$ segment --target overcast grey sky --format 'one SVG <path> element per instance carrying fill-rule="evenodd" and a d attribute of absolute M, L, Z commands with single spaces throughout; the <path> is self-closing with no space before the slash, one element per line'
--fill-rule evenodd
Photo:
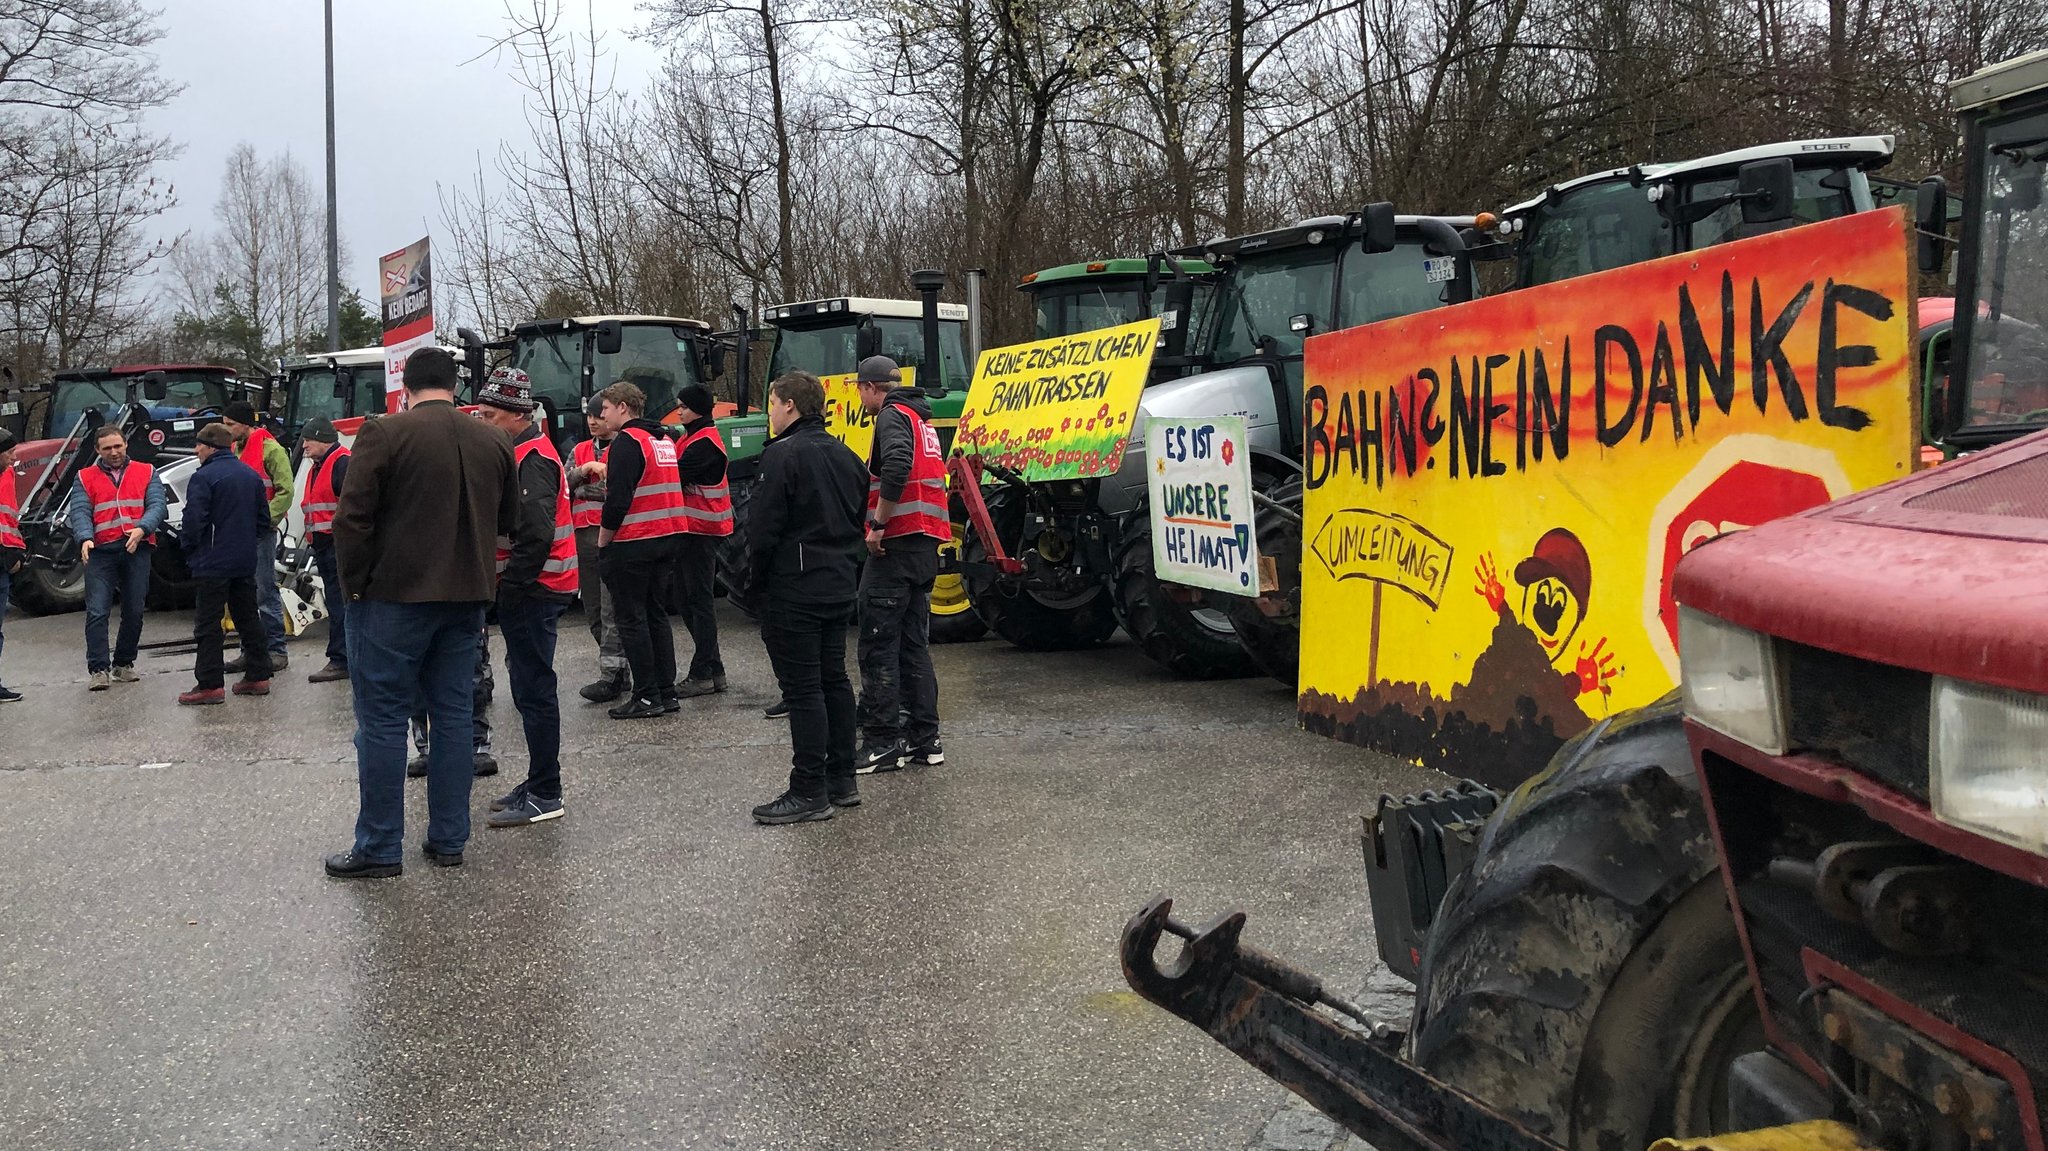
<path fill-rule="evenodd" d="M 343 281 L 374 304 L 376 260 L 439 228 L 436 185 L 463 185 L 472 176 L 481 152 L 488 175 L 500 140 L 526 140 L 520 90 L 509 62 L 489 55 L 473 60 L 504 28 L 504 0 L 335 0 L 338 200 L 344 251 Z M 161 220 L 163 235 L 210 231 L 226 155 L 245 140 L 266 159 L 288 149 L 303 163 L 316 188 L 324 188 L 323 6 L 321 0 L 160 0 L 165 36 L 155 48 L 164 75 L 187 86 L 181 97 L 149 118 L 152 126 L 186 147 L 183 156 L 162 173 L 174 184 L 180 203 Z M 633 0 L 592 0 L 592 10 L 616 61 L 620 86 L 636 92 L 656 66 L 657 52 L 627 34 L 644 22 Z M 583 2 L 571 0 L 568 5 L 580 27 Z"/>

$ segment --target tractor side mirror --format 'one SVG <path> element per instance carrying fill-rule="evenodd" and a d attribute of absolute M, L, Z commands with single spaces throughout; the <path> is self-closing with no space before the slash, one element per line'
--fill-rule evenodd
<path fill-rule="evenodd" d="M 1309 313 L 1301 313 L 1290 316 L 1288 322 L 1289 332 L 1305 336 L 1313 332 L 1314 324 L 1314 316 Z"/>
<path fill-rule="evenodd" d="M 1167 357 L 1178 357 L 1186 354 L 1193 306 L 1194 281 L 1183 277 L 1178 277 L 1166 283 L 1163 295 L 1161 346 L 1160 352 Z M 1167 317 L 1172 317 L 1171 325 L 1166 324 Z"/>
<path fill-rule="evenodd" d="M 1790 157 L 1754 161 L 1740 166 L 1737 175 L 1738 195 L 1741 199 L 1743 223 L 1751 225 L 1778 223 L 1791 218 L 1794 210 L 1794 169 Z"/>
<path fill-rule="evenodd" d="M 1365 206 L 1360 215 L 1363 232 L 1363 250 L 1368 253 L 1382 253 L 1394 250 L 1397 242 L 1397 231 L 1395 206 L 1390 202 L 1375 202 Z"/>
<path fill-rule="evenodd" d="M 606 355 L 617 355 L 623 348 L 623 326 L 618 320 L 605 320 L 596 325 L 594 346 L 596 353 Z"/>
<path fill-rule="evenodd" d="M 712 341 L 707 350 L 707 356 L 708 376 L 714 379 L 724 375 L 727 364 L 727 357 L 728 349 L 722 342 Z"/>
<path fill-rule="evenodd" d="M 1937 175 L 1922 180 L 1917 187 L 1915 205 L 1916 251 L 1918 268 L 1923 273 L 1931 275 L 1941 272 L 1946 262 L 1946 233 L 1948 193 L 1945 180 Z"/>
<path fill-rule="evenodd" d="M 856 360 L 862 360 L 880 354 L 882 345 L 881 331 L 869 321 L 864 320 L 856 333 Z"/>
<path fill-rule="evenodd" d="M 168 392 L 166 378 L 163 372 L 153 371 L 144 375 L 143 382 L 143 392 L 145 399 L 152 403 L 161 402 L 167 398 Z"/>

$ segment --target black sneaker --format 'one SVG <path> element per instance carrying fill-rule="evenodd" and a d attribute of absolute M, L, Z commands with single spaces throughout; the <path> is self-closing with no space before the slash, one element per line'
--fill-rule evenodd
<path fill-rule="evenodd" d="M 667 709 L 659 696 L 630 696 L 625 702 L 608 709 L 607 714 L 614 719 L 631 719 L 657 717 L 666 713 Z"/>
<path fill-rule="evenodd" d="M 727 684 L 723 674 L 703 679 L 687 678 L 675 685 L 674 693 L 677 698 L 689 698 L 725 692 Z"/>
<path fill-rule="evenodd" d="M 8 703 L 19 702 L 24 698 L 22 693 L 0 686 L 0 703 Z"/>
<path fill-rule="evenodd" d="M 768 825 L 776 825 L 830 819 L 833 815 L 833 806 L 823 798 L 799 796 L 792 792 L 787 792 L 772 802 L 753 808 L 752 815 L 756 822 Z"/>
<path fill-rule="evenodd" d="M 855 774 L 867 774 L 899 770 L 908 762 L 909 752 L 901 739 L 885 744 L 870 743 L 858 751 L 855 758 Z"/>
<path fill-rule="evenodd" d="M 487 826 L 494 828 L 504 828 L 529 825 L 560 818 L 564 813 L 564 805 L 561 799 L 544 799 L 522 791 L 518 802 L 490 815 L 487 820 Z"/>
<path fill-rule="evenodd" d="M 849 781 L 844 790 L 828 787 L 828 799 L 832 806 L 843 808 L 850 808 L 859 806 L 862 800 L 856 783 Z"/>
<path fill-rule="evenodd" d="M 780 699 L 763 711 L 766 719 L 786 719 L 790 712 L 790 703 L 785 699 Z"/>
<path fill-rule="evenodd" d="M 580 689 L 579 694 L 586 700 L 593 703 L 608 703 L 628 694 L 630 687 L 628 677 L 623 674 L 604 678 L 586 685 Z"/>
<path fill-rule="evenodd" d="M 521 782 L 505 795 L 494 800 L 490 804 L 488 810 L 494 813 L 509 809 L 521 803 L 526 795 L 527 787 L 526 782 Z"/>
<path fill-rule="evenodd" d="M 422 843 L 421 847 L 423 856 L 435 867 L 461 867 L 464 862 L 464 857 L 462 852 L 449 853 L 440 851 L 428 843 Z"/>
<path fill-rule="evenodd" d="M 365 859 L 350 851 L 325 857 L 324 863 L 325 873 L 331 877 L 343 879 L 366 879 L 396 877 L 402 874 L 402 864 L 398 862 L 380 863 Z"/>
<path fill-rule="evenodd" d="M 409 778 L 424 778 L 428 772 L 428 760 L 425 754 L 415 756 L 408 760 L 406 773 Z"/>
<path fill-rule="evenodd" d="M 908 763 L 912 765 L 935 766 L 941 765 L 946 761 L 941 743 L 935 737 L 934 739 L 908 747 L 907 753 Z"/>
<path fill-rule="evenodd" d="M 499 770 L 498 764 L 493 754 L 486 750 L 473 751 L 473 776 L 478 777 L 495 776 Z"/>

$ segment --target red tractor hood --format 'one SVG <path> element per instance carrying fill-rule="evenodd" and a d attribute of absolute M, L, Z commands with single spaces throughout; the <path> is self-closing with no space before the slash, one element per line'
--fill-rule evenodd
<path fill-rule="evenodd" d="M 41 439 L 20 443 L 15 450 L 15 465 L 17 477 L 17 498 L 25 505 L 33 494 L 29 489 L 41 475 L 51 459 L 56 456 L 64 441 L 60 439 Z"/>
<path fill-rule="evenodd" d="M 1690 553 L 1677 567 L 1672 591 L 1680 603 L 1763 633 L 1858 658 L 2026 692 L 2048 693 L 2048 431 L 1811 510 L 1716 539 Z"/>

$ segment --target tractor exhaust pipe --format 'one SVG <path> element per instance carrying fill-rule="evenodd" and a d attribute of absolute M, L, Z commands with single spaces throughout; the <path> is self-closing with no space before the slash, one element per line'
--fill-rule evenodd
<path fill-rule="evenodd" d="M 946 390 L 940 346 L 940 332 L 938 316 L 938 297 L 945 284 L 946 279 L 944 271 L 933 269 L 923 269 L 912 272 L 910 279 L 921 300 L 923 356 L 925 361 L 919 373 L 919 389 L 929 394 L 944 394 Z"/>

